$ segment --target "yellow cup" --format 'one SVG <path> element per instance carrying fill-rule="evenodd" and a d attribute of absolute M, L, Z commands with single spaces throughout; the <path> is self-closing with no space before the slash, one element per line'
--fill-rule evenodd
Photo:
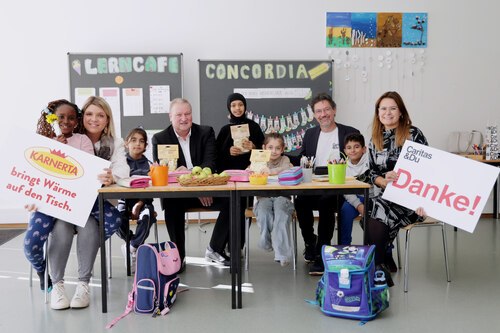
<path fill-rule="evenodd" d="M 345 184 L 347 163 L 342 163 L 344 164 L 328 164 L 327 169 L 328 167 L 328 175 L 329 183 L 334 184 Z"/>

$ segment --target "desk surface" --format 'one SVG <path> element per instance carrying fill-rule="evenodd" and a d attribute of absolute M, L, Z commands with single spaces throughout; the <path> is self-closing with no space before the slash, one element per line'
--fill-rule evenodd
<path fill-rule="evenodd" d="M 484 160 L 478 160 L 478 161 L 488 164 L 500 164 L 500 159 L 492 160 L 488 160 L 482 159 Z"/>
<path fill-rule="evenodd" d="M 124 187 L 117 185 L 103 187 L 98 190 L 99 193 L 149 193 L 166 192 L 198 192 L 202 191 L 211 192 L 231 191 L 235 190 L 235 186 L 233 182 L 229 182 L 225 185 L 205 186 L 182 186 L 177 183 L 170 183 L 166 186 L 151 186 L 144 188 L 132 188 Z"/>
<path fill-rule="evenodd" d="M 239 182 L 235 183 L 237 192 L 238 191 L 269 190 L 294 190 L 299 189 L 308 190 L 315 189 L 313 190 L 322 189 L 328 190 L 337 189 L 360 189 L 369 188 L 372 186 L 361 181 L 353 180 L 347 180 L 345 184 L 331 184 L 328 182 L 319 182 L 315 181 L 307 183 L 303 182 L 297 185 L 282 185 L 278 183 L 269 183 L 265 185 L 253 185 L 247 182 Z"/>

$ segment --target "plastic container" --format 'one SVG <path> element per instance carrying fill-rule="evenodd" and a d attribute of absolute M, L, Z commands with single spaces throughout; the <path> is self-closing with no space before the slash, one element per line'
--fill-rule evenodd
<path fill-rule="evenodd" d="M 346 176 L 346 169 L 347 165 L 348 164 L 345 163 L 341 164 L 329 164 L 327 165 L 328 169 L 328 173 L 329 183 L 334 184 L 345 184 Z"/>
<path fill-rule="evenodd" d="M 267 174 L 253 174 L 249 176 L 249 180 L 250 184 L 255 185 L 265 185 L 267 184 L 268 176 Z"/>
<path fill-rule="evenodd" d="M 149 174 L 151 178 L 153 187 L 154 186 L 166 186 L 168 183 L 168 166 L 164 165 L 159 165 L 155 166 L 150 166 L 150 170 Z"/>
<path fill-rule="evenodd" d="M 387 284 L 386 282 L 385 273 L 382 271 L 379 270 L 375 272 L 374 283 L 375 286 L 383 286 Z"/>

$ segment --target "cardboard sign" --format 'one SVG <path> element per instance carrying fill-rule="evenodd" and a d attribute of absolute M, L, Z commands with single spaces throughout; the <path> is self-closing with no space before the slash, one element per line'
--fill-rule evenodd
<path fill-rule="evenodd" d="M 179 146 L 175 144 L 168 145 L 164 144 L 160 144 L 162 145 L 157 145 L 158 152 L 158 156 L 161 165 L 168 165 L 169 170 L 176 170 L 177 166 L 177 162 L 179 157 Z"/>
<path fill-rule="evenodd" d="M 101 185 L 97 178 L 98 174 L 104 173 L 103 169 L 110 167 L 110 162 L 94 156 L 65 144 L 25 130 L 16 130 L 15 137 L 12 132 L 6 136 L 16 140 L 9 140 L 9 152 L 7 157 L 0 165 L 0 193 L 2 197 L 9 197 L 15 200 L 21 208 L 26 204 L 35 204 L 40 212 L 82 227 L 86 224 Z"/>
<path fill-rule="evenodd" d="M 234 144 L 234 146 L 241 148 L 244 152 L 248 152 L 248 150 L 243 148 L 243 142 L 247 140 L 250 136 L 249 125 L 247 124 L 243 124 L 239 125 L 234 125 L 230 127 L 231 132 L 231 136 L 233 140 Z"/>
<path fill-rule="evenodd" d="M 178 145 L 174 144 L 170 145 L 162 144 L 158 144 L 157 147 L 158 157 L 160 160 L 165 159 L 170 161 L 171 160 L 175 160 L 179 158 L 179 149 Z"/>
<path fill-rule="evenodd" d="M 251 152 L 250 161 L 253 162 L 265 162 L 265 163 L 269 162 L 271 154 L 271 151 L 269 150 L 265 150 L 253 149 Z"/>
<path fill-rule="evenodd" d="M 252 149 L 250 159 L 251 163 L 249 167 L 249 170 L 257 173 L 261 173 L 264 171 L 263 170 L 267 169 L 267 162 L 269 162 L 271 154 L 271 150 L 266 150 Z"/>
<path fill-rule="evenodd" d="M 402 149 L 394 170 L 399 176 L 398 180 L 388 185 L 383 194 L 383 198 L 413 210 L 419 207 L 423 207 L 428 215 L 449 224 L 472 233 L 475 228 L 487 201 L 491 190 L 498 176 L 500 169 L 489 165 L 407 140 Z"/>

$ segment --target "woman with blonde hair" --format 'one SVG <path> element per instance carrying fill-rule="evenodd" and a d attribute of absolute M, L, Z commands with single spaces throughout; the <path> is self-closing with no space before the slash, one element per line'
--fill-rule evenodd
<path fill-rule="evenodd" d="M 96 200 L 89 219 L 84 227 L 79 227 L 61 220 L 57 220 L 50 237 L 49 248 L 49 254 L 51 277 L 54 284 L 51 296 L 51 308 L 59 310 L 70 308 L 84 308 L 88 306 L 90 301 L 90 292 L 89 283 L 94 263 L 99 246 L 99 235 L 98 220 L 99 208 Z M 82 107 L 83 113 L 83 128 L 82 133 L 89 137 L 96 155 L 111 162 L 111 167 L 104 169 L 103 173 L 98 175 L 98 179 L 105 186 L 111 185 L 121 178 L 128 177 L 130 171 L 126 160 L 123 139 L 116 137 L 111 110 L 108 103 L 102 97 L 90 96 Z M 65 271 L 75 232 L 77 234 L 78 282 L 74 296 L 70 302 L 65 294 L 64 281 Z M 121 223 L 120 213 L 110 202 L 104 202 L 105 224 L 105 235 L 108 239 L 119 227 Z"/>

